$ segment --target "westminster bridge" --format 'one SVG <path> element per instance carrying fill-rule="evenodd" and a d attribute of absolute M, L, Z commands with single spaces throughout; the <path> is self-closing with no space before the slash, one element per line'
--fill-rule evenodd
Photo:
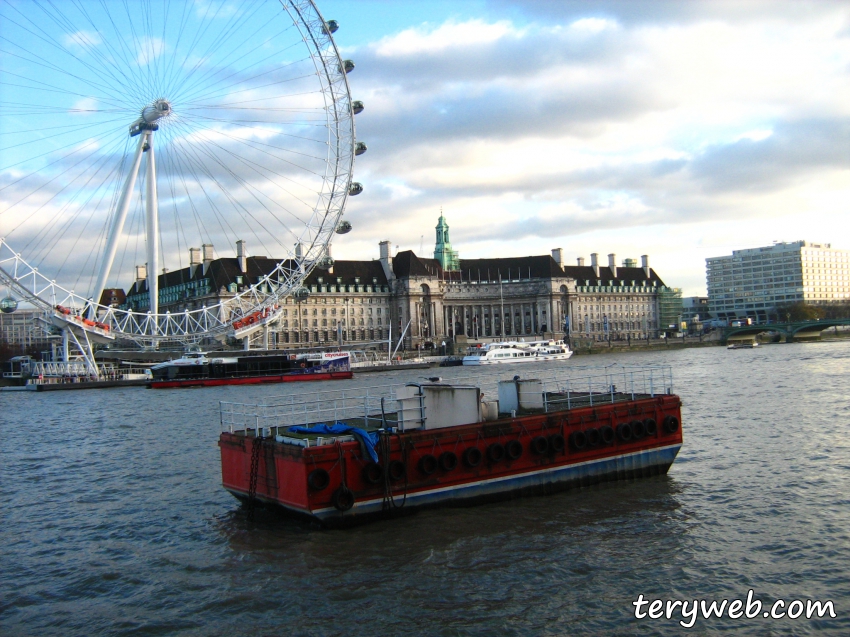
<path fill-rule="evenodd" d="M 842 326 L 850 326 L 850 319 L 821 319 L 796 322 L 780 322 L 764 324 L 744 325 L 737 327 L 729 327 L 723 328 L 723 341 L 750 336 L 754 337 L 758 333 L 769 332 L 778 333 L 785 338 L 786 342 L 792 342 L 797 338 L 814 337 L 827 329 Z"/>

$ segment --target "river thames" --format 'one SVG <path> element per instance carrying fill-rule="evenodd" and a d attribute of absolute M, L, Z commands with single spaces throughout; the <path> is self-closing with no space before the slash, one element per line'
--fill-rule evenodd
<path fill-rule="evenodd" d="M 0 635 L 166 635 L 469 635 L 682 634 L 681 616 L 635 619 L 635 599 L 690 600 L 746 599 L 748 590 L 768 609 L 777 599 L 833 601 L 836 618 L 696 618 L 692 634 L 849 635 L 850 623 L 850 341 L 774 345 L 732 352 L 720 347 L 572 358 L 566 365 L 667 364 L 673 367 L 674 390 L 683 400 L 684 446 L 667 476 L 469 508 L 433 510 L 347 530 L 323 530 L 262 510 L 251 525 L 238 502 L 220 486 L 218 400 L 257 401 L 269 396 L 327 388 L 328 384 L 154 391 L 136 388 L 71 392 L 0 394 L 0 514 L 3 535 L 0 568 Z M 367 385 L 415 380 L 434 372 L 415 370 L 402 373 L 362 375 L 349 383 Z M 527 379 L 543 367 L 505 365 L 506 378 L 520 372 Z M 470 369 L 439 369 L 446 380 Z"/>

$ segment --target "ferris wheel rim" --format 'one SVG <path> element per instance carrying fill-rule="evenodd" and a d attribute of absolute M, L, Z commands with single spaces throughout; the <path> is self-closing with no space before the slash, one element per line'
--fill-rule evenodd
<path fill-rule="evenodd" d="M 311 215 L 303 230 L 300 257 L 277 260 L 275 268 L 229 298 L 202 307 L 175 313 L 169 311 L 155 313 L 117 308 L 99 303 L 101 299 L 75 292 L 41 273 L 4 239 L 0 239 L 0 277 L 32 303 L 47 311 L 55 310 L 60 301 L 109 320 L 116 328 L 115 335 L 123 339 L 144 343 L 170 341 L 195 341 L 202 338 L 219 336 L 233 330 L 229 318 L 236 307 L 242 312 L 270 307 L 294 292 L 326 255 L 329 243 L 344 212 L 352 181 L 356 139 L 351 97 L 345 65 L 327 23 L 313 0 L 278 0 L 301 35 L 322 86 L 328 136 L 328 155 L 322 187 Z"/>

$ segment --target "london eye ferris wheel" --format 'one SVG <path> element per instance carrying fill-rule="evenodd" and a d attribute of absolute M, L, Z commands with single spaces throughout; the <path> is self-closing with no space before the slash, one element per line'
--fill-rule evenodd
<path fill-rule="evenodd" d="M 354 63 L 342 59 L 332 36 L 338 24 L 325 20 L 312 0 L 71 0 L 3 0 L 0 4 L 0 65 L 0 279 L 11 292 L 46 312 L 54 324 L 86 342 L 128 339 L 144 345 L 248 333 L 248 324 L 234 328 L 233 317 L 253 315 L 270 322 L 282 297 L 303 293 L 302 282 L 313 268 L 332 265 L 329 248 L 333 235 L 351 229 L 342 217 L 348 197 L 363 190 L 352 178 L 354 160 L 366 147 L 355 139 L 354 117 L 364 106 L 351 99 L 347 77 Z M 192 247 L 202 244 L 229 256 L 240 241 L 277 260 L 274 268 L 226 299 L 174 313 L 160 311 L 159 275 L 188 266 Z M 143 311 L 101 302 L 104 289 L 122 288 L 143 278 L 149 301 Z"/>

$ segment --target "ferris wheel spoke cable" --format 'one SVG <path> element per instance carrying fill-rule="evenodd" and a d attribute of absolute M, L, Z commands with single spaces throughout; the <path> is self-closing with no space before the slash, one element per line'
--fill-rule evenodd
<path fill-rule="evenodd" d="M 218 59 L 215 67 L 198 76 L 185 87 L 191 98 L 192 92 L 202 83 L 212 79 L 219 68 L 234 64 L 263 47 L 272 38 L 281 36 L 291 30 L 294 26 L 289 26 L 275 34 L 259 41 L 259 44 L 234 60 L 228 60 L 229 56 L 238 51 L 238 46 Z M 260 25 L 253 33 L 247 35 L 240 39 L 239 45 L 254 40 L 259 32 L 268 26 L 259 19 Z M 233 25 L 231 29 L 233 33 L 245 23 L 252 19 L 255 13 L 263 7 L 257 2 L 254 12 L 244 16 L 242 23 Z M 246 71 L 254 65 L 249 66 L 217 81 L 225 81 L 237 73 Z M 279 54 L 297 45 L 294 43 L 274 53 L 271 57 Z M 204 56 L 199 56 L 202 60 Z"/>
<path fill-rule="evenodd" d="M 218 181 L 208 170 L 200 159 L 191 156 L 195 149 L 186 149 L 185 156 L 186 161 L 185 165 L 193 175 L 195 181 L 199 186 L 203 183 L 195 169 L 200 170 L 212 184 L 219 188 L 226 199 L 230 199 L 230 194 L 226 189 L 222 188 Z M 228 220 L 227 215 L 223 214 L 219 207 L 212 199 L 207 189 L 202 186 L 201 191 L 214 215 L 225 237 L 235 237 L 236 233 L 230 225 Z M 251 230 L 258 242 L 265 247 L 261 240 L 251 228 Z"/>
<path fill-rule="evenodd" d="M 268 172 L 288 181 L 312 193 L 317 194 L 314 190 L 299 181 L 268 168 L 263 167 L 262 165 L 243 157 L 211 140 L 207 140 L 209 145 L 214 146 L 229 154 L 242 163 L 251 167 L 256 171 L 259 169 L 264 169 Z M 292 167 L 313 175 L 321 180 L 325 175 L 316 172 L 307 167 L 275 155 L 261 148 L 257 148 L 247 141 L 227 135 L 219 130 L 215 132 L 231 139 L 237 143 L 279 160 Z M 284 192 L 295 197 L 295 195 L 281 185 L 275 183 L 275 186 Z M 313 206 L 299 199 L 308 209 L 312 210 Z"/>
<path fill-rule="evenodd" d="M 68 130 L 64 132 L 51 135 L 52 138 L 59 137 L 72 133 L 76 133 L 93 128 L 102 127 L 110 123 L 115 123 L 123 121 L 124 118 L 109 119 L 111 120 L 102 121 L 82 126 L 78 125 L 74 125 L 72 130 Z M 33 143 L 31 139 L 30 140 L 16 144 L 4 147 L 0 147 L 0 151 L 6 151 Z M 27 131 L 14 131 L 5 134 L 17 134 L 31 132 L 40 132 L 47 129 L 35 129 Z M 66 126 L 64 127 L 53 127 L 56 128 L 69 128 Z"/>
<path fill-rule="evenodd" d="M 322 162 L 326 161 L 326 158 L 297 151 L 288 148 L 254 140 L 249 141 L 244 139 L 236 138 L 229 135 L 220 129 L 216 129 L 216 133 L 229 138 L 240 141 L 241 143 L 272 148 L 287 153 Z M 270 128 L 264 127 L 242 126 L 240 130 L 246 129 L 259 131 L 265 133 L 269 132 Z M 280 156 L 275 155 L 266 151 L 267 154 L 295 166 L 296 165 Z M 193 118 L 210 119 L 217 121 L 225 122 L 227 120 L 220 120 L 216 118 L 203 118 L 194 114 Z M 277 135 L 282 136 L 287 135 L 279 131 L 275 131 Z"/>
<path fill-rule="evenodd" d="M 88 47 L 93 53 L 93 59 L 97 61 L 101 71 L 96 70 L 93 66 L 87 63 L 73 53 L 67 48 L 58 44 L 38 25 L 11 5 L 6 5 L 12 8 L 36 29 L 40 31 L 42 35 L 37 34 L 22 25 L 20 26 L 54 48 L 75 60 L 96 75 L 103 74 L 119 84 L 129 88 L 129 92 L 136 96 L 135 84 L 132 78 L 125 73 L 120 65 L 110 65 L 104 62 L 103 57 L 96 47 Z M 42 10 L 60 29 L 62 28 L 51 14 L 36 0 L 31 0 L 35 6 Z M 115 69 L 120 74 L 120 78 L 114 74 Z M 79 31 L 73 31 L 71 35 L 79 33 Z"/>
<path fill-rule="evenodd" d="M 211 236 L 201 220 L 197 207 L 185 181 L 184 175 L 182 170 L 178 170 L 174 161 L 174 152 L 166 154 L 165 161 L 169 169 L 168 172 L 170 178 L 178 174 L 189 204 L 199 237 L 206 243 L 213 243 Z"/>
<path fill-rule="evenodd" d="M 118 167 L 114 167 L 101 181 L 97 189 L 93 189 L 89 197 L 77 205 L 76 210 L 69 217 L 64 213 L 74 205 L 73 200 L 69 200 L 57 210 L 52 219 L 42 224 L 42 228 L 36 236 L 31 239 L 24 248 L 25 252 L 38 244 L 42 245 L 41 251 L 46 254 L 53 250 L 56 237 L 63 238 L 76 218 L 98 192 L 102 190 L 102 186 L 109 180 L 111 175 L 118 172 Z M 111 158 L 106 153 L 96 165 L 96 169 L 80 189 L 81 192 L 92 181 Z M 83 166 L 77 176 L 53 196 L 58 197 L 65 188 L 88 170 L 89 166 Z M 58 228 L 52 239 L 48 240 L 48 234 L 54 227 Z M 68 217 L 61 223 L 61 217 Z M 38 260 L 37 265 L 41 266 L 41 260 Z M 21 221 L 16 228 L 21 226 Z M 116 147 L 120 145 L 120 139 L 119 144 L 115 144 Z"/>
<path fill-rule="evenodd" d="M 207 12 L 204 17 L 203 24 L 205 25 L 203 29 L 198 29 L 180 65 L 180 68 L 185 67 L 186 63 L 194 52 L 194 50 L 200 40 L 205 36 L 207 31 L 225 4 L 225 0 L 222 0 L 217 9 L 215 14 L 211 17 L 209 15 L 209 5 L 207 5 Z M 209 55 L 211 49 L 218 40 L 215 38 L 211 38 L 209 47 L 206 51 L 206 55 L 197 55 L 198 59 L 195 64 L 188 72 L 186 76 L 187 80 L 196 72 L 205 57 Z M 245 1 L 240 5 L 240 9 L 245 6 Z"/>
<path fill-rule="evenodd" d="M 0 53 L 23 60 L 29 63 L 51 71 L 61 73 L 65 76 L 76 80 L 89 86 L 94 90 L 105 91 L 110 98 L 118 100 L 122 97 L 119 92 L 111 93 L 114 89 L 110 86 L 92 82 L 91 79 L 72 73 L 69 69 L 64 69 L 50 63 L 42 57 L 30 51 L 26 51 L 26 56 L 8 50 L 3 48 Z M 14 46 L 17 46 L 15 42 L 1 35 L 0 40 L 8 42 Z"/>
<path fill-rule="evenodd" d="M 246 217 L 252 220 L 270 237 L 274 236 L 267 230 L 245 206 L 236 200 L 228 189 L 216 178 L 210 173 L 204 169 L 204 164 L 200 160 L 201 168 L 216 185 L 225 197 L 236 210 L 240 210 L 244 213 L 243 219 Z M 253 235 L 264 250 L 269 251 L 263 240 L 253 227 L 250 228 Z M 232 175 L 232 171 L 223 166 L 219 160 L 213 156 L 209 157 Z M 193 152 L 199 149 L 193 148 Z M 210 153 L 202 149 L 202 152 Z M 234 232 L 231 236 L 235 236 Z"/>
<path fill-rule="evenodd" d="M 222 83 L 237 75 L 241 75 L 253 67 L 264 63 L 270 59 L 278 57 L 286 50 L 294 47 L 296 42 L 280 51 L 276 51 L 268 56 L 246 67 L 238 69 L 223 78 L 213 78 L 215 70 L 209 71 L 205 77 L 196 79 L 195 83 L 186 87 L 187 93 L 180 96 L 187 105 L 202 99 L 207 99 L 208 95 L 202 91 L 210 90 L 211 95 L 220 92 L 229 93 L 233 87 L 242 85 L 269 74 L 274 73 L 298 64 L 302 64 L 311 59 L 309 55 L 304 58 L 298 59 L 283 65 L 276 65 L 272 68 L 247 78 L 241 78 L 237 81 L 227 85 L 219 86 L 214 89 L 207 85 L 198 86 L 200 82 L 208 78 L 213 79 L 218 83 Z M 219 61 L 216 68 L 225 66 L 225 62 Z M 258 46 L 255 50 L 263 47 Z"/>
<path fill-rule="evenodd" d="M 198 232 L 198 235 L 205 243 L 213 244 L 212 235 L 207 229 L 203 221 L 198 207 L 186 181 L 185 170 L 191 170 L 187 159 L 187 164 L 178 168 L 174 158 L 174 153 L 169 153 L 166 158 L 166 162 L 172 167 L 171 173 L 179 176 L 181 184 L 189 202 Z M 207 192 L 201 185 L 194 173 L 195 183 L 199 186 L 201 191 L 207 199 L 210 208 L 223 233 L 227 236 L 217 209 L 210 200 Z"/>
<path fill-rule="evenodd" d="M 31 78 L 27 78 L 23 76 L 10 71 L 4 71 L 5 75 L 13 76 L 24 79 L 32 84 L 41 85 L 39 86 L 34 86 L 3 81 L 0 81 L 0 85 L 3 85 L 18 88 L 24 88 L 33 91 L 38 91 L 77 96 L 85 99 L 92 97 L 88 94 L 80 93 L 66 89 L 59 88 Z M 121 108 L 120 104 L 116 102 L 111 103 L 106 100 L 101 100 L 106 102 L 107 104 L 116 108 Z"/>
<path fill-rule="evenodd" d="M 248 181 L 239 176 L 232 170 L 225 165 L 218 157 L 201 147 L 201 152 L 207 153 L 210 158 L 221 166 L 235 180 L 243 185 L 252 195 L 255 200 L 273 216 L 274 216 L 270 209 L 258 197 L 254 192 L 256 189 L 248 183 Z M 239 156 L 221 147 L 221 146 L 210 141 L 210 145 L 219 148 L 239 161 L 243 165 L 251 169 L 258 175 L 263 176 L 261 173 Z M 282 209 L 295 218 L 296 221 L 303 224 L 305 220 L 299 217 L 290 211 L 281 206 Z M 292 231 L 278 219 L 279 222 L 288 233 Z M 301 201 L 306 206 L 312 211 L 312 206 Z M 262 230 L 269 231 L 261 224 Z M 277 186 L 282 190 L 287 191 Z"/>
<path fill-rule="evenodd" d="M 110 64 L 108 59 L 94 46 L 96 44 L 85 31 L 81 29 L 72 21 L 70 17 L 54 4 L 53 0 L 46 0 L 53 12 L 52 13 L 46 9 L 36 0 L 32 0 L 46 15 L 50 16 L 54 23 L 61 28 L 64 28 L 67 37 L 72 41 L 78 42 L 87 46 L 93 57 L 97 58 L 100 64 L 107 72 L 111 72 L 113 65 Z M 96 34 L 99 30 L 96 25 L 92 24 Z M 125 80 L 129 79 L 125 74 Z M 84 11 L 82 15 L 87 16 Z"/>
<path fill-rule="evenodd" d="M 19 199 L 0 212 L 0 216 L 9 212 L 28 198 L 37 193 L 61 177 L 75 169 L 79 168 L 82 161 L 78 160 L 76 164 L 71 165 L 60 173 L 54 176 L 50 179 L 41 183 L 38 187 L 26 193 Z M 93 145 L 96 147 L 87 155 L 81 158 L 83 162 L 101 149 L 96 140 L 92 140 L 84 146 L 79 148 L 49 164 L 51 165 L 68 158 L 80 151 Z M 29 177 L 36 176 L 40 176 L 40 172 L 36 171 L 25 176 L 1 188 L 0 191 Z M 36 209 L 36 212 L 42 208 L 48 203 L 55 199 L 58 194 L 57 192 L 50 198 L 44 202 Z M 112 143 L 120 139 L 121 134 L 112 136 L 108 141 Z M 28 217 L 25 217 L 14 227 L 15 229 L 28 220 Z M 62 188 L 60 192 L 71 186 L 72 182 L 68 182 Z"/>

